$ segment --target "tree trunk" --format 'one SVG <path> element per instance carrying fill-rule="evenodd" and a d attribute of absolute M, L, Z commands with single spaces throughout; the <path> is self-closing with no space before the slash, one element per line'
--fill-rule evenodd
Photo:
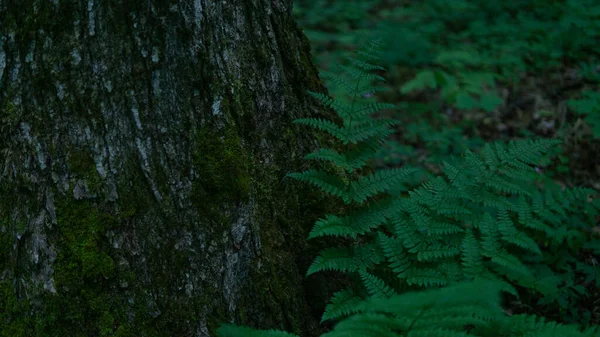
<path fill-rule="evenodd" d="M 95 0 L 0 0 L 0 336 L 213 336 L 220 322 L 234 322 L 257 327 L 282 329 L 309 336 L 316 333 L 316 321 L 311 317 L 301 284 L 307 261 L 305 237 L 316 217 L 326 212 L 320 196 L 282 178 L 287 172 L 300 170 L 301 156 L 316 146 L 313 135 L 292 125 L 293 119 L 321 113 L 305 90 L 324 90 L 309 55 L 309 44 L 291 17 L 291 0 Z"/>

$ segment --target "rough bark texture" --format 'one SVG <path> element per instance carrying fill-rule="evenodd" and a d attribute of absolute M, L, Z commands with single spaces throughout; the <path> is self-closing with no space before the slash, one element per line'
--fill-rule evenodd
<path fill-rule="evenodd" d="M 213 336 L 220 322 L 234 322 L 265 328 L 283 329 L 309 336 L 316 332 L 301 285 L 305 264 L 314 256 L 305 252 L 304 239 L 314 219 L 325 212 L 321 197 L 283 179 L 286 172 L 300 170 L 301 156 L 316 146 L 313 135 L 292 125 L 295 118 L 319 114 L 318 107 L 304 92 L 324 90 L 309 56 L 309 44 L 291 17 L 291 0 L 88 0 L 0 0 L 0 336 Z"/>

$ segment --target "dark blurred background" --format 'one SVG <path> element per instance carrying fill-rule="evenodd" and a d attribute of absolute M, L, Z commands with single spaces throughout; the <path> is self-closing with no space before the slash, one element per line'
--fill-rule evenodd
<path fill-rule="evenodd" d="M 555 173 L 568 183 L 600 189 L 600 92 L 600 0 L 514 0 L 508 1 L 462 0 L 298 0 L 294 4 L 295 16 L 312 43 L 314 60 L 321 71 L 335 71 L 335 65 L 344 63 L 343 57 L 369 39 L 382 38 L 385 43 L 381 64 L 389 71 L 383 74 L 390 89 L 381 98 L 401 106 L 401 111 L 397 116 L 403 123 L 388 153 L 382 154 L 381 161 L 391 165 L 402 160 L 421 162 L 433 168 L 448 155 L 459 154 L 468 149 L 477 149 L 486 141 L 540 136 L 565 139 L 565 145 L 558 150 L 560 162 L 554 163 Z M 324 79 L 333 97 L 340 95 L 338 87 Z"/>

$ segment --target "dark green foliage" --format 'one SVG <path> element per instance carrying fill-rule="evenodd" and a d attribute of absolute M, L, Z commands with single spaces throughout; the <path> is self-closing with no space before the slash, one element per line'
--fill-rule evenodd
<path fill-rule="evenodd" d="M 345 337 L 349 336 L 366 337 L 430 336 L 449 337 L 498 336 L 521 336 L 542 337 L 546 336 L 595 337 L 600 331 L 592 328 L 581 332 L 571 326 L 564 326 L 531 316 L 522 315 L 508 316 L 502 311 L 500 292 L 501 286 L 496 281 L 477 281 L 461 283 L 441 289 L 413 292 L 388 297 L 374 296 L 367 300 L 358 302 L 355 306 L 357 313 L 337 324 L 331 332 L 321 335 L 325 337 Z M 296 335 L 278 331 L 261 331 L 248 328 L 225 325 L 217 331 L 221 337 L 243 336 L 248 337 L 291 337 Z"/>
<path fill-rule="evenodd" d="M 342 67 L 343 72 L 355 81 L 337 78 L 347 89 L 348 102 L 338 101 L 321 94 L 310 94 L 336 111 L 343 121 L 343 125 L 320 119 L 304 119 L 297 122 L 327 132 L 349 148 L 345 154 L 328 149 L 320 149 L 308 155 L 307 159 L 329 161 L 343 169 L 336 174 L 314 170 L 287 174 L 292 178 L 310 183 L 327 193 L 342 199 L 349 206 L 347 215 L 329 214 L 317 221 L 309 238 L 325 236 L 347 237 L 349 245 L 324 249 L 309 268 L 307 274 L 329 270 L 348 273 L 357 283 L 334 294 L 322 318 L 339 322 L 327 336 L 597 336 L 600 332 L 593 329 L 582 330 L 576 325 L 563 326 L 529 315 L 506 315 L 504 299 L 532 301 L 548 306 L 561 302 L 574 304 L 586 301 L 584 291 L 576 285 L 581 274 L 587 274 L 587 282 L 596 281 L 597 267 L 576 261 L 576 254 L 584 250 L 596 254 L 600 247 L 599 239 L 591 235 L 600 207 L 596 191 L 583 188 L 562 188 L 540 175 L 536 169 L 547 159 L 547 152 L 562 141 L 544 139 L 486 143 L 478 153 L 468 150 L 459 158 L 451 157 L 442 163 L 441 174 L 429 179 L 416 188 L 407 188 L 415 169 L 406 167 L 381 170 L 371 173 L 359 170 L 371 163 L 375 153 L 381 148 L 394 122 L 384 119 L 374 119 L 374 113 L 391 105 L 365 103 L 359 92 L 369 92 L 367 84 L 384 78 L 367 75 L 369 70 L 381 71 L 371 63 L 377 60 L 378 42 L 373 42 L 351 62 L 353 67 Z M 276 332 L 260 332 L 229 327 L 220 331 L 222 336 L 269 336 Z M 579 295 L 564 293 L 569 289 L 579 289 Z"/>
<path fill-rule="evenodd" d="M 295 4 L 296 17 L 312 42 L 316 63 L 325 72 L 334 71 L 334 65 L 351 63 L 343 59 L 347 51 L 363 43 L 367 32 L 389 42 L 389 46 L 381 56 L 380 65 L 390 69 L 387 99 L 400 107 L 395 118 L 403 122 L 398 135 L 400 141 L 389 142 L 377 158 L 380 164 L 395 165 L 403 161 L 426 164 L 428 170 L 436 171 L 438 165 L 452 155 L 457 155 L 468 149 L 477 150 L 483 145 L 482 139 L 509 137 L 512 127 L 498 135 L 494 129 L 506 130 L 521 109 L 524 115 L 516 123 L 518 135 L 535 128 L 575 141 L 594 141 L 586 162 L 595 156 L 599 148 L 600 102 L 597 96 L 600 72 L 597 42 L 600 38 L 600 2 L 593 0 L 546 1 L 542 0 L 499 1 L 477 0 L 424 0 L 420 1 L 398 0 L 297 0 Z M 336 98 L 343 94 L 345 86 L 325 78 L 331 92 Z"/>

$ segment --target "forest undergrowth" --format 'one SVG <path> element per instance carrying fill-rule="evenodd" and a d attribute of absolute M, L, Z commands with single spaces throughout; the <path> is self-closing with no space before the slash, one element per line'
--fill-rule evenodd
<path fill-rule="evenodd" d="M 344 244 L 322 250 L 307 271 L 307 277 L 316 272 L 336 271 L 352 280 L 351 285 L 332 294 L 321 320 L 334 327 L 326 336 L 599 336 L 600 308 L 600 66 L 600 3 L 590 0 L 568 1 L 400 0 L 316 0 L 295 2 L 296 17 L 313 44 L 313 53 L 329 92 L 309 94 L 336 112 L 344 123 L 308 118 L 295 121 L 302 127 L 312 127 L 336 139 L 340 147 L 320 149 L 304 157 L 315 164 L 312 170 L 288 174 L 289 179 L 309 183 L 348 205 L 344 214 L 326 214 L 314 224 L 309 240 L 343 239 Z M 219 331 L 220 336 L 295 336 L 285 332 L 224 325 Z M 332 173 L 320 169 L 319 162 L 332 162 L 340 169 Z"/>

